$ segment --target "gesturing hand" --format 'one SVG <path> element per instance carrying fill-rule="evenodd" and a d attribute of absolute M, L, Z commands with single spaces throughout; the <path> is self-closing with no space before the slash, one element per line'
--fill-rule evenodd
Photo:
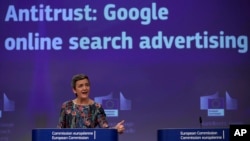
<path fill-rule="evenodd" d="M 123 119 L 122 121 L 116 124 L 115 129 L 117 129 L 117 132 L 121 134 L 123 133 L 125 129 L 124 124 L 125 121 Z"/>

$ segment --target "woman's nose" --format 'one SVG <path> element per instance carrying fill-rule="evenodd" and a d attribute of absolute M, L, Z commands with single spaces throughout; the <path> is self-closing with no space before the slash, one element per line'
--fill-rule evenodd
<path fill-rule="evenodd" d="M 89 87 L 84 85 L 83 88 L 84 90 L 88 88 Z"/>

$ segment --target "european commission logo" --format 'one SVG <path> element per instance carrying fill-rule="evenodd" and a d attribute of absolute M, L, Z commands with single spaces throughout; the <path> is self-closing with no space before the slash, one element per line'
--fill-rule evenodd
<path fill-rule="evenodd" d="M 225 97 L 219 97 L 218 91 L 217 93 L 213 94 L 214 95 L 202 96 L 200 98 L 200 110 L 207 110 L 207 115 L 210 116 L 216 117 L 217 116 L 224 116 L 225 114 L 225 110 L 237 110 L 238 106 L 238 103 L 236 99 L 231 98 L 228 92 L 225 92 Z"/>
<path fill-rule="evenodd" d="M 4 112 L 15 111 L 15 102 L 10 100 L 4 92 L 3 96 L 3 100 L 1 101 L 0 102 L 1 106 L 0 104 L 0 118 L 2 118 Z"/>
<path fill-rule="evenodd" d="M 108 95 L 99 97 L 95 97 L 94 100 L 98 103 L 100 103 L 103 107 L 108 118 L 109 117 L 118 117 L 119 115 L 119 110 L 131 110 L 132 104 L 131 100 L 126 99 L 122 93 L 121 91 L 119 94 L 119 98 L 114 98 L 112 93 Z"/>

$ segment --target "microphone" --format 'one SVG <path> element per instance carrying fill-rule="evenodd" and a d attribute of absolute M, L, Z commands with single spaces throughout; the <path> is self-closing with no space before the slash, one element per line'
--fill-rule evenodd
<path fill-rule="evenodd" d="M 200 128 L 202 128 L 202 117 L 200 116 L 199 118 Z"/>

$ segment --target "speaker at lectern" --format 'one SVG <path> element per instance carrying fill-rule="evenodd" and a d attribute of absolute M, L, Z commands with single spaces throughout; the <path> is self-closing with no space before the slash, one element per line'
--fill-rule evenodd
<path fill-rule="evenodd" d="M 47 128 L 43 128 L 41 129 L 33 129 L 32 132 L 32 141 L 118 141 L 118 134 L 116 129 L 112 129 L 98 128 L 97 129 L 93 128 L 89 129 L 89 128 L 84 129 L 74 128 L 76 129 L 68 128 L 70 129 L 65 128 L 61 129 L 57 128 L 55 129 Z"/>

